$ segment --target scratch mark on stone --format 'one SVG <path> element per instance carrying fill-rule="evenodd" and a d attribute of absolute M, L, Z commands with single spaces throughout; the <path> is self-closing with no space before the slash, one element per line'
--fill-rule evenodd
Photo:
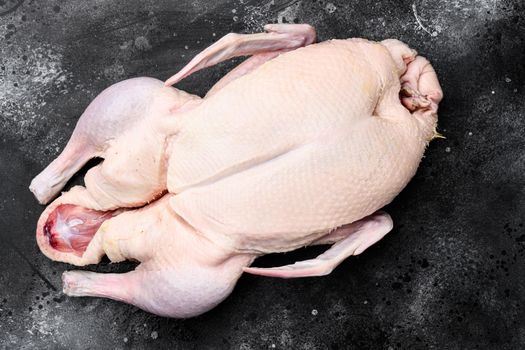
<path fill-rule="evenodd" d="M 416 4 L 414 3 L 413 2 L 412 7 L 413 13 L 416 20 L 420 28 L 424 31 L 430 35 L 434 37 L 437 36 L 437 32 L 430 32 L 422 23 L 420 18 L 417 13 Z"/>
<path fill-rule="evenodd" d="M 57 288 L 44 276 L 34 264 L 30 262 L 28 258 L 22 253 L 18 247 L 13 244 L 10 240 L 7 240 L 8 243 L 12 248 L 29 266 L 33 272 L 37 274 L 42 281 L 51 289 L 56 292 Z"/>
<path fill-rule="evenodd" d="M 118 24 L 113 26 L 109 26 L 106 28 L 98 28 L 92 31 L 88 29 L 88 32 L 78 36 L 74 40 L 78 41 L 86 39 L 90 39 L 124 29 L 128 27 L 136 25 L 145 22 L 150 18 L 146 15 L 141 15 L 136 18 L 128 20 L 127 22 Z"/>

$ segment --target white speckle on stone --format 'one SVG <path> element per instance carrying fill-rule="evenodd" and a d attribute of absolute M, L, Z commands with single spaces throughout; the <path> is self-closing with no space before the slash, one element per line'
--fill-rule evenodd
<path fill-rule="evenodd" d="M 177 37 L 178 35 L 175 31 L 172 35 L 173 37 Z"/>
<path fill-rule="evenodd" d="M 114 81 L 118 81 L 124 74 L 124 67 L 120 64 L 117 62 L 114 63 L 104 68 L 104 76 L 108 79 Z"/>
<path fill-rule="evenodd" d="M 506 83 L 510 83 L 512 80 L 508 77 L 506 77 L 505 80 Z"/>
<path fill-rule="evenodd" d="M 212 34 L 213 37 L 216 37 L 216 33 L 214 31 Z"/>
<path fill-rule="evenodd" d="M 368 300 L 365 300 L 364 299 L 363 304 L 367 305 L 365 304 L 368 304 Z"/>
<path fill-rule="evenodd" d="M 317 309 L 313 309 L 311 312 L 312 315 L 314 316 L 318 315 L 318 310 Z"/>
<path fill-rule="evenodd" d="M 325 7 L 325 10 L 329 13 L 331 14 L 332 13 L 336 11 L 337 9 L 337 8 L 333 3 L 329 2 L 328 2 Z"/>
<path fill-rule="evenodd" d="M 231 12 L 235 14 L 237 11 L 236 9 L 232 9 Z"/>
<path fill-rule="evenodd" d="M 270 348 L 274 348 L 277 346 L 275 344 L 271 344 L 270 347 Z"/>
<path fill-rule="evenodd" d="M 270 1 L 260 2 L 254 2 L 253 1 L 254 5 L 247 4 L 244 8 L 243 12 L 243 16 L 241 20 L 246 31 L 251 32 L 258 32 L 262 26 L 268 23 L 268 19 L 274 17 L 274 13 L 273 10 L 275 5 L 274 0 Z"/>
<path fill-rule="evenodd" d="M 495 94 L 495 91 L 493 90 L 492 89 L 491 94 Z"/>
<path fill-rule="evenodd" d="M 278 13 L 277 15 L 277 19 L 278 23 L 282 24 L 283 23 L 294 23 L 294 21 L 297 17 L 297 14 L 301 4 L 301 1 L 298 2 L 293 4 L 287 7 L 283 10 Z"/>
<path fill-rule="evenodd" d="M 451 148 L 450 147 L 446 147 L 445 150 L 445 152 L 450 153 L 451 152 Z"/>
<path fill-rule="evenodd" d="M 125 336 L 123 340 L 126 344 L 128 342 L 128 338 L 126 337 Z"/>
<path fill-rule="evenodd" d="M 122 50 L 125 50 L 132 46 L 133 42 L 132 40 L 127 40 L 129 41 L 126 41 L 120 45 L 119 44 L 119 48 Z"/>
<path fill-rule="evenodd" d="M 188 50 L 189 48 L 187 44 L 186 46 L 185 44 L 184 49 Z"/>
<path fill-rule="evenodd" d="M 233 21 L 236 22 L 238 21 L 238 16 L 233 16 Z"/>
<path fill-rule="evenodd" d="M 141 51 L 147 51 L 151 49 L 151 46 L 147 38 L 143 36 L 140 36 L 135 39 L 134 44 L 137 49 Z"/>
<path fill-rule="evenodd" d="M 158 338 L 158 333 L 157 331 L 153 331 L 152 333 L 151 331 L 151 338 L 154 340 Z"/>
<path fill-rule="evenodd" d="M 518 91 L 516 87 L 513 91 L 515 93 Z"/>
<path fill-rule="evenodd" d="M 474 134 L 472 132 L 468 132 L 468 136 L 472 136 Z"/>
<path fill-rule="evenodd" d="M 249 344 L 245 343 L 241 343 L 239 346 L 239 350 L 251 350 L 252 348 Z"/>
<path fill-rule="evenodd" d="M 292 347 L 293 343 L 293 340 L 288 330 L 284 330 L 281 334 L 280 339 L 280 344 L 283 349 L 289 349 L 294 347 Z"/>

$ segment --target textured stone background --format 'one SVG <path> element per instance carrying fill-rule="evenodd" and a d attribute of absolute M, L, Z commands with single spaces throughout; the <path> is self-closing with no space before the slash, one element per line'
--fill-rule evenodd
<path fill-rule="evenodd" d="M 429 349 L 516 349 L 525 347 L 525 97 L 525 9 L 522 1 L 475 0 L 431 1 L 275 1 L 236 0 L 120 1 L 0 0 L 0 348 L 99 349 L 148 348 L 319 349 Z M 388 209 L 397 224 L 391 234 L 359 257 L 350 258 L 326 278 L 284 280 L 243 275 L 232 295 L 213 311 L 191 320 L 173 320 L 156 317 L 124 304 L 101 299 L 69 298 L 62 296 L 60 274 L 72 266 L 49 261 L 38 251 L 34 238 L 35 223 L 42 210 L 27 189 L 30 179 L 58 154 L 69 137 L 81 112 L 102 89 L 122 79 L 138 76 L 166 78 L 183 66 L 192 56 L 227 32 L 258 32 L 266 22 L 308 22 L 317 28 L 320 39 L 356 37 L 401 39 L 431 59 L 439 75 L 446 96 L 440 111 L 440 130 L 448 139 L 432 141 L 416 177 Z M 234 64 L 230 62 L 198 73 L 179 86 L 201 95 Z M 276 265 L 315 255 L 319 248 L 259 259 L 258 265 Z M 90 268 L 100 271 L 125 271 L 132 265 L 108 265 Z"/>

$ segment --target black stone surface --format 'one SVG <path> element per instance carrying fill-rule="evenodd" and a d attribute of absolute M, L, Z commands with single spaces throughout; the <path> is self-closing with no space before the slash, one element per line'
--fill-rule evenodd
<path fill-rule="evenodd" d="M 525 9 L 522 1 L 339 1 L 169 0 L 153 1 L 58 1 L 0 0 L 0 348 L 99 349 L 149 348 L 316 349 L 525 349 L 525 67 Z M 30 181 L 64 146 L 85 106 L 104 88 L 120 80 L 137 76 L 169 77 L 199 51 L 228 32 L 257 32 L 268 22 L 308 22 L 317 28 L 320 39 L 355 37 L 401 39 L 432 60 L 446 94 L 440 110 L 440 131 L 448 138 L 432 142 L 415 178 L 388 208 L 395 221 L 395 228 L 387 237 L 360 256 L 348 259 L 328 277 L 285 280 L 243 275 L 232 295 L 213 311 L 188 321 L 160 318 L 127 305 L 103 299 L 67 298 L 61 292 L 60 273 L 73 267 L 50 261 L 37 250 L 33 229 L 42 210 L 27 188 Z M 198 73 L 180 84 L 181 88 L 201 95 L 234 64 L 230 62 Z M 263 257 L 256 264 L 266 266 L 287 263 L 320 253 L 320 247 L 287 254 Z M 132 268 L 130 264 L 111 265 L 107 263 L 89 269 L 101 271 L 122 271 Z"/>

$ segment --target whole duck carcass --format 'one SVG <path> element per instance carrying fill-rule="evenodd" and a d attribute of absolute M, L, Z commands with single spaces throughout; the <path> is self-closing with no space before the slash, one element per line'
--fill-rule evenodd
<path fill-rule="evenodd" d="M 391 216 L 378 210 L 393 200 L 414 175 L 428 142 L 436 135 L 437 107 L 443 95 L 436 75 L 429 62 L 400 41 L 392 39 L 376 42 L 361 39 L 333 40 L 315 44 L 315 30 L 307 24 L 271 25 L 259 34 L 229 34 L 199 54 L 178 73 L 164 83 L 152 78 L 133 78 L 108 87 L 86 108 L 62 154 L 31 182 L 30 189 L 43 205 L 55 197 L 70 177 L 92 157 L 103 157 L 102 163 L 87 171 L 84 186 L 77 186 L 62 194 L 45 209 L 37 223 L 37 242 L 43 253 L 51 259 L 81 266 L 98 263 L 105 254 L 113 263 L 129 259 L 141 262 L 134 271 L 121 274 L 75 271 L 63 273 L 63 289 L 67 295 L 106 297 L 130 303 L 155 314 L 173 317 L 190 317 L 208 311 L 228 296 L 243 272 L 285 278 L 327 275 L 347 257 L 361 253 L 392 230 Z M 203 99 L 170 86 L 194 72 L 231 58 L 252 55 L 215 84 Z M 316 258 L 281 267 L 265 268 L 249 267 L 256 257 L 269 253 L 290 251 L 306 245 L 332 244 L 330 248 Z"/>

